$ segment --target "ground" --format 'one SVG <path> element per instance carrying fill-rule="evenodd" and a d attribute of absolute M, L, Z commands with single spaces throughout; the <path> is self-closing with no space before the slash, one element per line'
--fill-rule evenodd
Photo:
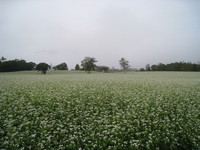
<path fill-rule="evenodd" d="M 28 71 L 26 72 L 0 73 L 0 149 L 153 149 L 198 149 L 200 141 L 199 137 L 200 129 L 199 125 L 200 117 L 200 73 L 192 72 L 135 72 L 101 73 L 93 72 L 90 74 L 79 71 L 48 71 L 46 75 L 42 75 L 36 71 Z"/>

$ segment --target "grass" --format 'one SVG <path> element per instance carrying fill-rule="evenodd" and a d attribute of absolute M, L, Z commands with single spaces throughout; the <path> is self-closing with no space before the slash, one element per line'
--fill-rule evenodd
<path fill-rule="evenodd" d="M 199 135 L 200 131 L 199 123 L 200 119 L 200 73 L 190 72 L 138 72 L 116 73 L 99 73 L 95 72 L 88 74 L 84 72 L 68 71 L 49 71 L 46 76 L 30 70 L 25 72 L 0 73 L 0 149 L 153 149 L 198 149 L 200 141 Z"/>

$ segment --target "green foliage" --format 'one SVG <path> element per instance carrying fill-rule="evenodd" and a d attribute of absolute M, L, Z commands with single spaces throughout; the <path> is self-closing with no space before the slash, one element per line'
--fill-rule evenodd
<path fill-rule="evenodd" d="M 27 62 L 24 60 L 18 60 L 18 59 L 6 61 L 6 58 L 2 57 L 0 61 L 0 72 L 4 72 L 19 71 L 28 70 L 32 70 L 34 69 L 36 64 L 32 62 Z"/>
<path fill-rule="evenodd" d="M 2 62 L 6 61 L 6 58 L 2 57 L 1 56 L 0 62 Z"/>
<path fill-rule="evenodd" d="M 197 149 L 200 147 L 199 138 L 200 128 L 199 124 L 200 108 L 200 94 L 199 96 L 200 86 L 199 73 L 149 73 L 145 72 L 129 73 L 124 74 L 120 73 L 111 73 L 105 74 L 99 73 L 88 75 L 82 72 L 78 72 L 54 71 L 59 75 L 52 75 L 48 74 L 48 78 L 43 76 L 38 76 L 37 74 L 1 73 L 0 80 L 0 149 L 88 149 L 130 149 L 145 150 L 143 149 L 153 150 L 157 149 L 168 150 L 180 149 L 184 150 L 193 149 Z"/>
<path fill-rule="evenodd" d="M 155 71 L 157 71 L 157 65 L 152 65 L 150 70 Z"/>
<path fill-rule="evenodd" d="M 161 63 L 158 64 L 156 69 L 158 70 L 156 71 L 166 71 L 167 70 L 167 66 L 165 64 Z"/>
<path fill-rule="evenodd" d="M 147 64 L 146 69 L 148 71 L 200 71 L 200 64 L 193 64 L 189 62 L 188 63 L 184 62 L 177 62 L 173 63 L 167 64 L 160 63 L 157 65 L 152 65 L 151 68 L 149 64 Z"/>
<path fill-rule="evenodd" d="M 96 66 L 95 63 L 97 62 L 95 58 L 91 57 L 85 57 L 83 61 L 81 61 L 81 66 L 84 68 L 82 69 L 88 72 L 93 71 L 94 71 Z"/>
<path fill-rule="evenodd" d="M 129 68 L 130 67 L 129 64 L 129 60 L 128 62 L 125 58 L 121 58 L 119 61 L 120 66 L 125 70 Z"/>
<path fill-rule="evenodd" d="M 62 63 L 58 65 L 53 67 L 54 70 L 68 70 L 68 67 L 66 63 Z"/>
<path fill-rule="evenodd" d="M 140 68 L 140 71 L 145 71 L 145 69 L 144 68 Z"/>
<path fill-rule="evenodd" d="M 46 74 L 46 71 L 51 67 L 47 64 L 45 63 L 40 63 L 36 65 L 36 70 L 41 71 L 42 74 Z"/>
<path fill-rule="evenodd" d="M 146 71 L 150 71 L 151 69 L 150 64 L 147 64 L 146 67 Z"/>
<path fill-rule="evenodd" d="M 79 64 L 76 64 L 75 69 L 76 70 L 80 70 L 80 68 Z"/>

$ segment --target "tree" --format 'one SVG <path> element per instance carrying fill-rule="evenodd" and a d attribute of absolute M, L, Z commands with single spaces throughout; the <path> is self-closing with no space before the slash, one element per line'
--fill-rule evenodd
<path fill-rule="evenodd" d="M 125 58 L 121 58 L 119 61 L 120 66 L 124 69 L 125 72 L 126 70 L 127 69 L 131 66 L 129 66 L 129 60 L 128 62 Z"/>
<path fill-rule="evenodd" d="M 80 70 L 80 68 L 79 64 L 76 64 L 75 69 L 76 70 Z"/>
<path fill-rule="evenodd" d="M 160 71 L 166 71 L 166 65 L 162 63 L 159 63 L 157 66 L 157 70 Z M 180 68 L 180 67 L 179 66 L 179 68 Z"/>
<path fill-rule="evenodd" d="M 83 61 L 81 61 L 81 66 L 84 68 L 82 69 L 88 72 L 89 72 L 93 70 L 95 70 L 95 65 L 96 67 L 95 63 L 97 62 L 95 58 L 91 57 L 85 57 Z"/>
<path fill-rule="evenodd" d="M 28 62 L 30 63 L 26 63 L 26 70 L 34 70 L 36 65 L 34 62 Z"/>
<path fill-rule="evenodd" d="M 150 71 L 151 70 L 150 65 L 151 64 L 147 64 L 146 67 L 146 71 Z"/>
<path fill-rule="evenodd" d="M 196 71 L 200 71 L 200 61 L 197 62 Z"/>
<path fill-rule="evenodd" d="M 6 58 L 2 57 L 1 56 L 0 62 L 2 62 L 6 61 Z"/>
<path fill-rule="evenodd" d="M 62 63 L 58 65 L 53 67 L 54 70 L 68 70 L 68 67 L 66 63 Z"/>
<path fill-rule="evenodd" d="M 47 64 L 45 63 L 40 63 L 36 65 L 36 70 L 41 71 L 42 74 L 46 74 L 46 71 L 51 67 Z"/>
<path fill-rule="evenodd" d="M 157 71 L 157 65 L 152 65 L 151 68 L 152 71 Z"/>
<path fill-rule="evenodd" d="M 20 60 L 18 59 L 6 61 L 5 58 L 3 59 L 1 59 L 0 64 L 0 71 L 3 72 L 17 71 L 30 70 L 34 70 L 35 64 L 36 63 L 30 62 L 27 63 L 25 60 Z"/>
<path fill-rule="evenodd" d="M 140 68 L 140 71 L 145 71 L 145 69 L 144 68 Z"/>

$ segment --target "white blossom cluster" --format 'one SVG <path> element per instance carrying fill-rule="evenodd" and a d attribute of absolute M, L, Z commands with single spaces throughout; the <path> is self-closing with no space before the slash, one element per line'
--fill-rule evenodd
<path fill-rule="evenodd" d="M 121 73 L 105 74 L 101 73 L 91 74 L 78 74 L 52 74 L 44 76 L 34 75 L 23 75 L 19 74 L 15 75 L 6 75 L 0 74 L 0 149 L 19 149 L 23 150 L 32 149 L 68 149 L 72 150 L 105 149 L 119 150 L 124 149 L 139 150 L 148 149 L 152 150 L 159 149 L 165 150 L 180 149 L 200 149 L 200 77 L 195 76 L 182 73 L 183 77 L 179 79 L 172 75 L 168 77 L 163 74 L 154 73 L 154 76 L 148 77 L 148 73 Z M 155 76 L 159 77 L 156 80 Z"/>

